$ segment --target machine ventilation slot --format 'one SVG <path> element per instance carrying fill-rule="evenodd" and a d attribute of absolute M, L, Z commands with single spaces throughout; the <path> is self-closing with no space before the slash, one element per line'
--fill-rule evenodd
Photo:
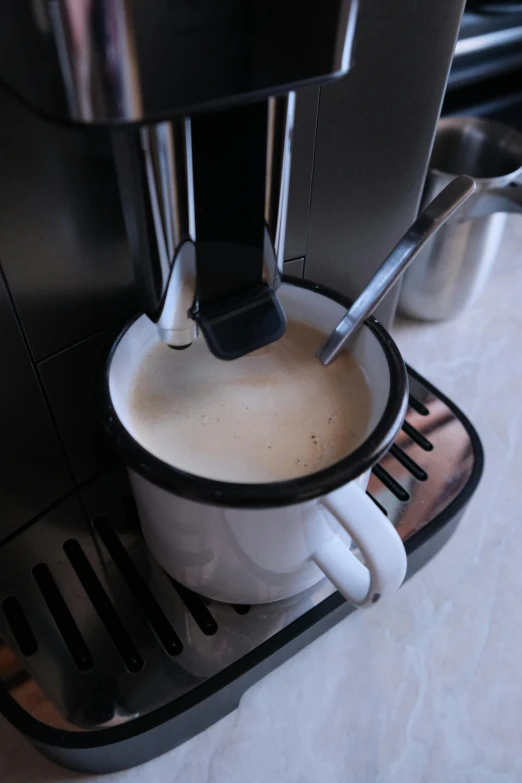
<path fill-rule="evenodd" d="M 429 411 L 427 407 L 410 394 L 409 397 L 409 406 L 415 411 L 419 414 L 425 416 L 429 415 Z"/>
<path fill-rule="evenodd" d="M 235 612 L 239 615 L 245 615 L 249 613 L 251 607 L 249 605 L 233 604 L 232 606 Z"/>
<path fill-rule="evenodd" d="M 407 421 L 404 421 L 402 429 L 410 438 L 422 448 L 426 451 L 430 451 L 433 450 L 433 446 L 431 442 L 424 437 L 420 432 Z"/>
<path fill-rule="evenodd" d="M 122 623 L 103 587 L 79 543 L 74 539 L 69 539 L 64 544 L 63 548 L 85 591 L 107 632 L 111 638 L 125 665 L 129 671 L 135 673 L 140 671 L 143 667 L 143 661 Z"/>
<path fill-rule="evenodd" d="M 394 456 L 400 464 L 414 476 L 418 481 L 427 481 L 428 475 L 425 470 L 418 465 L 404 450 L 395 444 L 390 449 L 390 454 Z"/>
<path fill-rule="evenodd" d="M 217 632 L 218 626 L 216 621 L 199 596 L 184 586 L 169 577 L 180 598 L 183 602 L 196 623 L 205 636 L 212 636 Z"/>
<path fill-rule="evenodd" d="M 166 652 L 170 655 L 178 655 L 183 649 L 182 643 L 161 608 L 152 594 L 114 530 L 104 516 L 97 516 L 93 522 L 94 526 L 107 550 L 128 586 L 138 604 L 144 613 Z"/>
<path fill-rule="evenodd" d="M 33 569 L 33 575 L 47 606 L 66 645 L 78 669 L 82 671 L 88 671 L 92 666 L 94 662 L 90 652 L 72 615 L 59 590 L 46 564 L 38 564 Z"/>
<path fill-rule="evenodd" d="M 124 494 L 121 499 L 122 504 L 125 514 L 126 518 L 129 523 L 129 529 L 140 530 L 140 526 L 139 517 L 135 502 L 133 497 L 129 494 Z"/>
<path fill-rule="evenodd" d="M 24 612 L 17 599 L 13 597 L 8 597 L 3 601 L 2 606 L 5 617 L 9 625 L 14 638 L 22 655 L 28 657 L 32 655 L 37 651 L 38 647 L 36 639 L 28 622 Z"/>
<path fill-rule="evenodd" d="M 383 485 L 387 487 L 397 499 L 403 502 L 407 502 L 410 498 L 409 494 L 388 472 L 379 465 L 373 467 L 373 474 L 380 480 Z"/>
<path fill-rule="evenodd" d="M 368 492 L 365 492 L 368 496 L 374 503 L 385 516 L 388 516 L 388 512 L 373 495 Z"/>

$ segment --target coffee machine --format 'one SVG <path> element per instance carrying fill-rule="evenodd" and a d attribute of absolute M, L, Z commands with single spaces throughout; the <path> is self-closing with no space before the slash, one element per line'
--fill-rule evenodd
<path fill-rule="evenodd" d="M 426 2 L 367 0 L 358 11 L 354 0 L 3 0 L 0 6 L 0 156 L 3 188 L 0 198 L 0 314 L 3 326 L 2 447 L 0 546 L 0 709 L 45 755 L 73 768 L 103 773 L 138 764 L 184 741 L 235 707 L 244 690 L 352 610 L 325 581 L 296 598 L 266 607 L 228 606 L 206 601 L 151 570 L 122 467 L 107 448 L 99 420 L 98 397 L 106 354 L 124 321 L 145 310 L 172 349 L 188 349 L 199 329 L 215 354 L 227 361 L 278 338 L 285 326 L 276 293 L 282 274 L 307 277 L 354 297 L 416 215 L 463 6 L 448 0 Z M 452 402 L 410 369 L 410 408 L 398 441 L 373 472 L 368 492 L 399 529 L 409 555 L 410 576 L 449 539 L 480 477 L 483 451 L 472 425 Z M 389 326 L 395 309 L 396 293 L 380 305 L 379 320 Z"/>

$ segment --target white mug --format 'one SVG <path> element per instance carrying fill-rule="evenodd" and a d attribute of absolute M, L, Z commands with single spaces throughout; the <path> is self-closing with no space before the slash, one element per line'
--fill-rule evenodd
<path fill-rule="evenodd" d="M 106 427 L 127 464 L 145 540 L 155 558 L 170 575 L 186 586 L 210 598 L 229 603 L 254 604 L 276 601 L 295 595 L 327 576 L 342 594 L 356 606 L 367 606 L 398 589 L 406 573 L 406 557 L 402 541 L 388 519 L 365 493 L 370 467 L 386 453 L 402 424 L 407 406 L 407 376 L 400 353 L 386 331 L 373 319 L 369 319 L 351 344 L 351 352 L 366 374 L 371 394 L 372 411 L 363 443 L 337 463 L 314 474 L 287 481 L 251 484 L 215 481 L 181 471 L 152 456 L 134 437 L 129 398 L 134 374 L 142 356 L 158 340 L 156 327 L 143 315 L 126 327 L 113 347 L 107 366 L 106 389 Z M 342 296 L 305 281 L 285 282 L 277 292 L 286 314 L 329 333 L 344 314 L 349 303 Z M 364 563 L 351 550 L 357 545 Z"/>

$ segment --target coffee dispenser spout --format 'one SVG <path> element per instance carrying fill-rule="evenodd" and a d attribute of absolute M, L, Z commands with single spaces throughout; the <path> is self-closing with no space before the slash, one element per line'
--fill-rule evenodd
<path fill-rule="evenodd" d="M 219 359 L 234 359 L 281 338 L 287 324 L 276 294 L 280 281 L 283 261 L 295 95 L 289 94 L 260 102 L 175 121 L 167 121 L 133 129 L 113 130 L 113 136 L 123 207 L 137 279 L 145 313 L 156 323 L 160 338 L 173 348 L 187 348 L 200 329 L 210 349 Z"/>

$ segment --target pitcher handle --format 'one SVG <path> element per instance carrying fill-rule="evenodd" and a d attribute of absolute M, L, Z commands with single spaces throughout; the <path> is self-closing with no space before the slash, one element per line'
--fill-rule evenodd
<path fill-rule="evenodd" d="M 503 188 L 495 188 L 478 192 L 471 196 L 461 214 L 461 222 L 488 216 L 495 213 L 522 213 L 522 175 Z"/>

